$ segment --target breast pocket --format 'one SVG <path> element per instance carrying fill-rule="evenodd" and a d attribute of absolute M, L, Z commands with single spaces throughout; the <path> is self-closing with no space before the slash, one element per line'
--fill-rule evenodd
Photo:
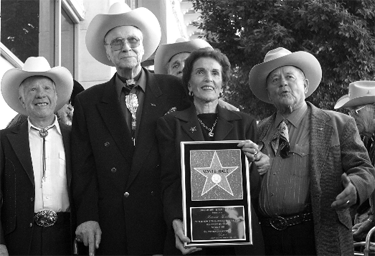
<path fill-rule="evenodd" d="M 300 177 L 304 177 L 308 176 L 309 172 L 308 171 L 309 169 L 308 164 L 309 148 L 309 144 L 304 145 L 296 144 L 292 149 L 291 147 L 290 153 L 292 158 L 292 162 L 291 165 L 295 168 L 292 168 L 292 175 Z"/>

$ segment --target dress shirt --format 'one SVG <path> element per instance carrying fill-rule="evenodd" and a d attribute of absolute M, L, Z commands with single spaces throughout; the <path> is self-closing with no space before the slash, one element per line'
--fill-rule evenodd
<path fill-rule="evenodd" d="M 142 68 L 141 73 L 139 79 L 135 81 L 135 85 L 131 91 L 131 92 L 136 94 L 137 96 L 139 105 L 138 106 L 136 116 L 136 125 L 135 138 L 137 138 L 138 132 L 138 128 L 140 124 L 143 105 L 144 100 L 144 96 L 146 89 L 146 76 Z M 123 83 L 117 74 L 116 76 L 115 82 L 116 86 L 116 90 L 118 94 L 118 99 L 120 103 L 120 105 L 125 117 L 125 119 L 128 125 L 129 131 L 131 131 L 131 123 L 132 119 L 131 114 L 127 107 L 126 108 L 125 99 L 125 93 L 123 92 L 124 82 Z"/>
<path fill-rule="evenodd" d="M 45 176 L 43 179 L 43 139 L 39 134 L 40 129 L 31 124 L 30 120 L 28 118 L 29 143 L 34 174 L 35 192 L 34 211 L 37 212 L 46 209 L 53 210 L 57 212 L 66 212 L 70 210 L 67 181 L 65 153 L 62 135 L 58 121 L 55 115 L 55 121 L 50 127 L 55 126 L 48 130 L 48 134 L 45 138 L 45 147 L 46 165 Z"/>
<path fill-rule="evenodd" d="M 261 190 L 259 200 L 261 213 L 267 216 L 296 214 L 303 211 L 310 201 L 309 194 L 309 187 L 310 183 L 309 172 L 309 115 L 310 111 L 305 103 L 300 109 L 296 110 L 286 118 L 277 113 L 273 126 L 268 132 L 263 142 L 265 148 L 271 160 L 271 169 L 263 176 Z M 283 158 L 277 153 L 276 156 L 271 147 L 271 141 L 277 130 L 279 123 L 287 118 L 288 124 L 290 147 L 290 152 L 288 158 Z"/>

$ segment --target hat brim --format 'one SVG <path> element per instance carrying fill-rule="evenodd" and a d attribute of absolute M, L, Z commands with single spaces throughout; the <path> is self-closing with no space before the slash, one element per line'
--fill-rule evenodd
<path fill-rule="evenodd" d="M 6 72 L 3 76 L 1 84 L 1 91 L 4 99 L 7 104 L 14 110 L 19 113 L 23 115 L 28 115 L 26 111 L 22 105 L 19 100 L 19 87 L 22 82 L 27 78 L 34 76 L 42 76 L 47 77 L 54 81 L 56 89 L 57 95 L 57 99 L 55 111 L 59 110 L 62 107 L 69 101 L 73 88 L 73 79 L 69 70 L 63 67 L 55 67 L 50 70 L 42 72 L 31 72 L 25 71 L 18 69 L 11 69 Z"/>
<path fill-rule="evenodd" d="M 364 105 L 371 104 L 373 104 L 375 101 L 375 95 L 371 96 L 366 96 L 349 99 L 349 95 L 344 95 L 338 100 L 334 107 L 334 109 L 346 108 Z"/>
<path fill-rule="evenodd" d="M 251 90 L 256 97 L 261 100 L 267 103 L 271 103 L 268 97 L 267 89 L 267 84 L 266 80 L 269 74 L 274 70 L 280 67 L 285 66 L 294 66 L 300 69 L 304 72 L 306 78 L 309 82 L 308 92 L 306 94 L 306 98 L 310 96 L 317 88 L 319 86 L 322 76 L 322 70 L 319 61 L 311 54 L 307 52 L 302 51 L 298 51 L 272 60 L 255 65 L 251 70 L 249 74 L 249 85 Z"/>
<path fill-rule="evenodd" d="M 117 14 L 99 14 L 94 17 L 88 27 L 85 39 L 86 45 L 89 52 L 95 59 L 104 64 L 110 66 L 115 66 L 107 57 L 104 44 L 104 38 L 108 31 L 119 26 L 134 26 L 141 30 L 143 37 L 144 54 L 142 58 L 142 61 L 146 60 L 153 54 L 160 42 L 161 36 L 161 31 L 159 23 L 155 15 L 146 8 L 141 7 L 129 12 Z"/>
<path fill-rule="evenodd" d="M 154 60 L 154 72 L 158 74 L 168 74 L 167 64 L 174 55 L 185 52 L 190 53 L 198 49 L 207 47 L 212 48 L 212 47 L 209 43 L 204 40 L 200 39 L 194 39 L 189 41 L 160 45 L 156 52 Z"/>

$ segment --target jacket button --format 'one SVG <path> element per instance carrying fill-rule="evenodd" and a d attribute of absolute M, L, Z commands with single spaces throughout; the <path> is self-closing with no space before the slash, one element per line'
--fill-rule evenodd
<path fill-rule="evenodd" d="M 106 147 L 108 147 L 110 144 L 110 142 L 105 142 L 104 145 Z"/>
<path fill-rule="evenodd" d="M 33 225 L 33 223 L 30 223 L 30 227 L 34 226 Z"/>
<path fill-rule="evenodd" d="M 111 172 L 114 173 L 118 170 L 114 167 L 112 169 L 111 167 Z"/>
<path fill-rule="evenodd" d="M 129 197 L 130 193 L 129 195 L 129 192 L 125 192 L 124 195 L 126 198 Z"/>
<path fill-rule="evenodd" d="M 30 199 L 32 203 L 34 200 L 34 198 L 32 197 Z"/>

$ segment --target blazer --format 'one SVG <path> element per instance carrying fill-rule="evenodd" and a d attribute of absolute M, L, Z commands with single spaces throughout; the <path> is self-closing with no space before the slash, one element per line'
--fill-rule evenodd
<path fill-rule="evenodd" d="M 35 195 L 34 176 L 30 151 L 29 143 L 28 122 L 26 121 L 19 125 L 6 129 L 0 131 L 0 167 L 1 191 L 0 189 L 1 209 L 0 244 L 6 244 L 9 254 L 28 255 L 33 236 L 33 229 L 31 228 L 34 224 L 34 201 Z M 66 163 L 66 171 L 68 186 L 70 189 L 71 180 L 70 136 L 70 127 L 59 122 L 60 127 L 62 134 Z M 69 188 L 68 191 L 71 208 L 73 207 L 71 197 L 71 192 Z M 73 218 L 71 215 L 71 226 L 73 226 Z M 71 240 L 73 246 L 73 236 Z"/>
<path fill-rule="evenodd" d="M 353 118 L 338 112 L 318 109 L 312 104 L 308 102 L 308 106 L 311 110 L 310 121 L 310 154 L 309 159 L 311 184 L 310 189 L 314 226 L 316 250 L 318 255 L 353 255 L 352 223 L 349 209 L 341 210 L 335 210 L 330 207 L 337 195 L 343 191 L 343 187 L 341 181 L 341 176 L 345 171 L 356 188 L 359 201 L 358 205 L 364 202 L 371 194 L 375 187 L 374 178 L 375 171 L 370 161 L 367 151 L 362 142 L 359 135 L 356 124 Z M 260 141 L 266 136 L 268 130 L 272 127 L 276 114 L 263 120 L 259 125 Z"/>
<path fill-rule="evenodd" d="M 157 124 L 157 136 L 162 162 L 162 193 L 165 217 L 168 227 L 168 235 L 165 254 L 182 254 L 174 248 L 175 239 L 172 224 L 174 219 L 183 219 L 182 214 L 182 198 L 180 156 L 180 141 L 204 141 L 202 129 L 198 120 L 195 107 L 192 106 L 186 110 L 175 112 L 160 118 Z M 249 139 L 255 142 L 257 134 L 256 120 L 249 115 L 241 112 L 227 110 L 218 106 L 218 120 L 214 137 L 214 141 L 227 140 L 242 140 Z M 257 216 L 252 207 L 252 216 L 253 246 L 241 246 L 236 248 L 236 254 L 250 254 L 259 255 L 264 254 L 264 248 L 262 235 Z M 258 197 L 260 180 L 259 174 L 255 168 L 251 168 L 250 177 L 251 197 Z"/>
<path fill-rule="evenodd" d="M 157 254 L 163 252 L 163 244 L 165 237 L 166 226 L 164 222 L 160 190 L 160 159 L 155 136 L 156 120 L 172 109 L 185 107 L 187 96 L 183 89 L 180 79 L 172 76 L 154 74 L 144 69 L 146 76 L 146 88 L 144 98 L 142 114 L 135 147 L 126 123 L 115 88 L 115 76 L 109 81 L 87 89 L 76 97 L 72 129 L 73 177 L 72 185 L 75 203 L 77 207 L 77 215 L 78 225 L 90 220 L 99 222 L 102 233 L 102 239 L 97 253 L 109 255 L 128 254 Z"/>

